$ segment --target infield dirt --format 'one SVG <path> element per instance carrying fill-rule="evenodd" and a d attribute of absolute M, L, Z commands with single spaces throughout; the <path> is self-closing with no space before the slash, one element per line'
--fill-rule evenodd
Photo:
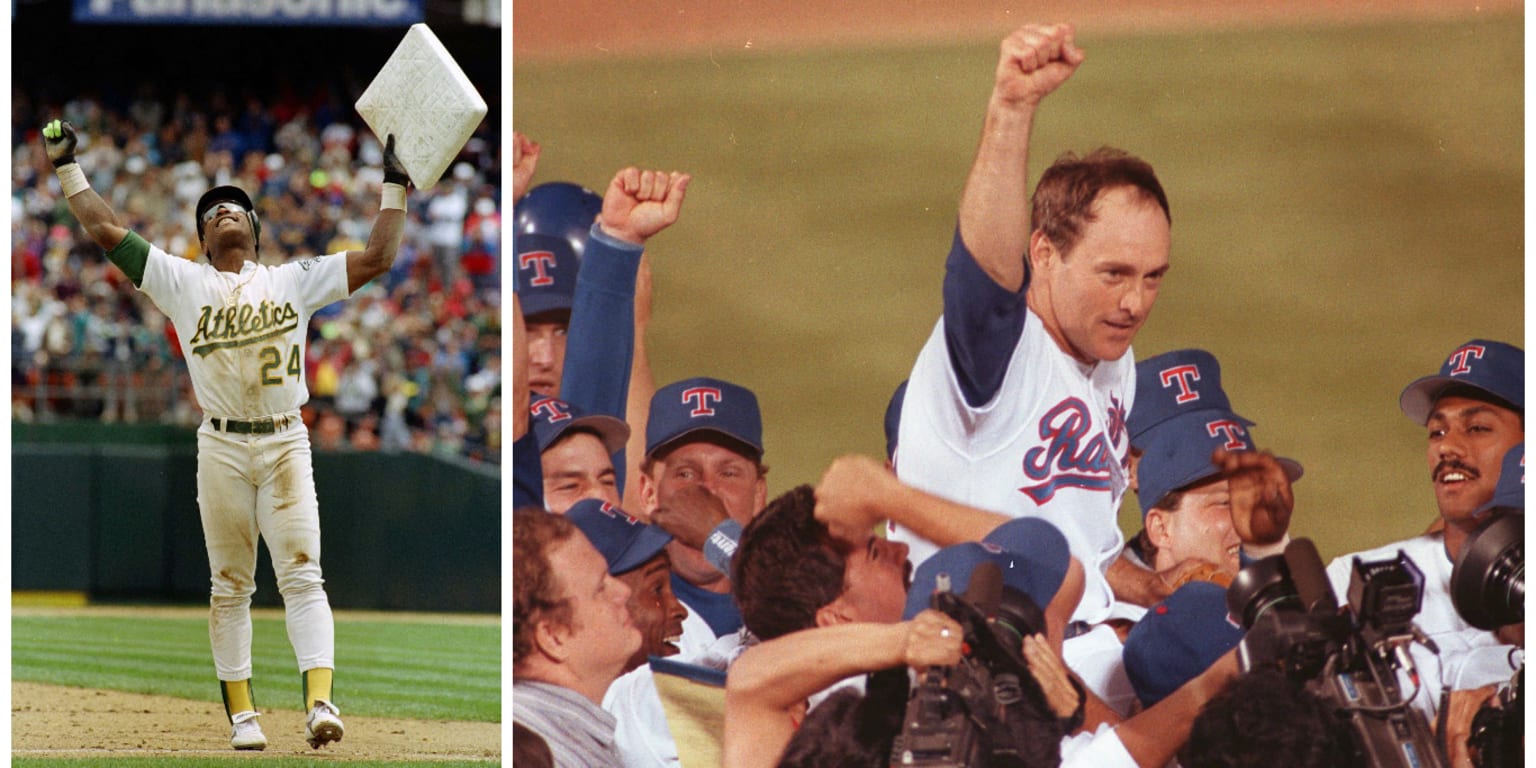
<path fill-rule="evenodd" d="M 239 756 L 229 749 L 224 710 L 219 703 L 100 690 L 91 690 L 13 681 L 11 734 L 14 757 L 126 757 L 216 755 Z M 263 754 L 327 758 L 331 760 L 388 760 L 413 761 L 500 760 L 500 726 L 495 723 L 446 722 L 345 716 L 346 734 L 343 740 L 315 752 L 303 739 L 304 715 L 297 710 L 264 710 L 260 722 L 270 744 Z"/>

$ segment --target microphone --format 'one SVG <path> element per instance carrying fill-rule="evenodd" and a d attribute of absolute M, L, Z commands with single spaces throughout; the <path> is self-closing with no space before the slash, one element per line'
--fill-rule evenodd
<path fill-rule="evenodd" d="M 1320 556 L 1313 542 L 1306 538 L 1298 538 L 1291 541 L 1285 548 L 1283 557 L 1293 583 L 1305 609 L 1309 613 L 1330 616 L 1338 612 L 1338 602 L 1333 592 Z"/>

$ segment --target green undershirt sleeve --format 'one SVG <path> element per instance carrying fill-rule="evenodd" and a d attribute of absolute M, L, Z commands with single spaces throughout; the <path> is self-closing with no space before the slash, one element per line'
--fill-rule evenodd
<path fill-rule="evenodd" d="M 118 245 L 106 253 L 109 260 L 123 271 L 137 288 L 141 284 L 151 244 L 130 230 Z"/>

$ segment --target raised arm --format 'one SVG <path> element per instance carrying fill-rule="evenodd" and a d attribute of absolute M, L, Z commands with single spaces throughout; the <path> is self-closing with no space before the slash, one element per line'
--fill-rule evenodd
<path fill-rule="evenodd" d="M 42 133 L 46 155 L 54 166 L 69 208 L 88 236 L 103 249 L 112 251 L 129 231 L 118 222 L 112 209 L 88 184 L 83 172 L 75 159 L 74 154 L 78 141 L 76 133 L 68 121 L 54 120 L 44 126 Z M 142 263 L 137 274 L 129 273 L 136 285 L 142 275 Z"/>
<path fill-rule="evenodd" d="M 867 538 L 872 527 L 887 519 L 907 528 L 917 535 L 941 547 L 969 541 L 980 541 L 996 527 L 1012 519 L 1008 516 L 972 507 L 933 495 L 904 483 L 875 459 L 860 455 L 847 455 L 834 460 L 817 485 L 815 515 L 834 535 L 861 543 Z"/>
<path fill-rule="evenodd" d="M 626 478 L 638 478 L 644 457 L 649 405 L 656 388 L 647 350 L 646 337 L 651 314 L 652 281 L 648 257 L 642 255 L 636 281 L 634 315 L 634 345 L 627 399 L 625 418 L 631 429 L 631 435 L 624 451 Z M 624 485 L 624 505 L 626 509 L 643 509 L 645 505 L 639 482 Z"/>
<path fill-rule="evenodd" d="M 959 663 L 963 633 L 956 622 L 938 611 L 925 610 L 910 621 L 895 624 L 853 623 L 804 630 L 770 640 L 748 649 L 730 666 L 726 689 L 723 764 L 735 767 L 776 766 L 796 728 L 795 719 L 808 697 L 850 676 L 903 665 L 918 667 Z"/>
<path fill-rule="evenodd" d="M 512 144 L 513 154 L 513 202 L 521 199 L 529 189 L 542 149 L 540 145 L 519 132 L 514 131 Z"/>
<path fill-rule="evenodd" d="M 354 292 L 374 278 L 386 272 L 391 268 L 401 243 L 405 219 L 406 193 L 409 183 L 409 176 L 394 151 L 395 136 L 391 134 L 387 137 L 384 155 L 384 181 L 379 215 L 375 222 L 364 250 L 346 252 L 348 287 L 349 294 Z"/>
<path fill-rule="evenodd" d="M 1027 170 L 1028 146 L 1035 110 L 1041 100 L 1068 79 L 1085 57 L 1074 43 L 1074 28 L 1069 24 L 1023 26 L 1003 41 L 977 154 L 963 190 L 959 210 L 959 227 L 962 240 L 983 270 L 1004 289 L 1017 292 L 1025 282 L 1025 255 L 1030 243 L 1030 203 Z"/>
<path fill-rule="evenodd" d="M 1141 768 L 1158 768 L 1167 764 L 1189 738 L 1193 721 L 1207 702 L 1221 692 L 1240 673 L 1235 649 L 1226 653 L 1206 670 L 1157 703 L 1116 726 L 1116 733 L 1127 751 Z"/>
<path fill-rule="evenodd" d="M 678 220 L 691 176 L 686 173 L 653 171 L 629 167 L 617 172 L 605 191 L 602 206 L 583 255 L 572 305 L 561 384 L 561 398 L 588 413 L 602 413 L 625 419 L 631 426 L 631 446 L 614 460 L 621 492 L 631 490 L 627 481 L 638 461 L 633 444 L 644 444 L 644 421 L 635 422 L 631 404 L 649 408 L 649 360 L 637 358 L 637 352 L 643 353 L 643 339 L 637 339 L 649 314 L 649 271 L 641 272 L 645 243 Z M 647 377 L 636 390 L 632 376 L 637 370 Z M 642 286 L 647 292 L 642 296 L 637 293 Z"/>

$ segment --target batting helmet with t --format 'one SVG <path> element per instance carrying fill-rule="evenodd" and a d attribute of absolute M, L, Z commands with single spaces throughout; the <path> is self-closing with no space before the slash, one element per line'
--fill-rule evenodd
<path fill-rule="evenodd" d="M 252 201 L 246 192 L 236 186 L 225 185 L 211 188 L 200 197 L 195 210 L 195 221 L 200 243 L 204 240 L 204 227 L 203 214 L 215 204 L 221 202 L 233 202 L 243 207 L 247 212 L 252 228 L 255 247 L 259 248 L 260 230 L 260 223 Z"/>
<path fill-rule="evenodd" d="M 602 197 L 588 189 L 570 182 L 550 182 L 535 187 L 515 204 L 515 240 L 519 241 L 517 252 L 525 251 L 523 242 L 538 242 L 540 248 L 550 249 L 553 244 L 547 238 L 563 240 L 577 259 L 581 258 L 592 225 L 602 207 Z"/>

